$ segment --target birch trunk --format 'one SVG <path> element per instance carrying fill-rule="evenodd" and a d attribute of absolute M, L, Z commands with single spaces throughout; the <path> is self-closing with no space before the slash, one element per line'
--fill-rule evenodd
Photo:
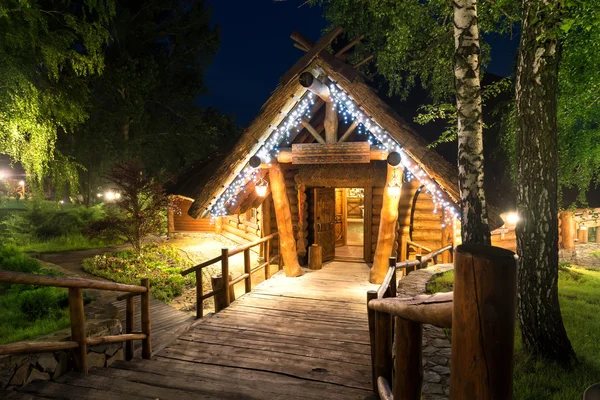
<path fill-rule="evenodd" d="M 482 112 L 481 90 L 479 74 L 480 62 L 480 50 L 476 0 L 454 0 L 453 4 L 454 12 L 454 28 L 455 46 L 454 67 L 458 129 L 458 153 L 459 187 L 461 200 L 462 243 L 491 244 L 491 239 L 488 223 L 486 202 L 483 185 L 484 177 L 483 165 Z"/>
<path fill-rule="evenodd" d="M 543 357 L 567 364 L 576 358 L 564 328 L 558 300 L 558 229 L 557 168 L 558 162 L 557 135 L 558 44 L 556 38 L 551 38 L 546 34 L 555 28 L 557 11 L 560 7 L 558 0 L 523 0 L 523 14 L 516 83 L 516 117 L 518 190 L 517 197 L 517 207 L 522 221 L 517 226 L 517 249 L 520 264 L 518 272 L 518 310 L 524 347 L 538 357 Z"/>

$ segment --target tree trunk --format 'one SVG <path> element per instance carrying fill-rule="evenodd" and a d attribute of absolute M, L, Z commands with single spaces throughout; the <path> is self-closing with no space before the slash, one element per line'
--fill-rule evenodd
<path fill-rule="evenodd" d="M 516 83 L 516 127 L 518 191 L 517 196 L 517 208 L 522 220 L 517 226 L 517 249 L 520 265 L 518 272 L 519 293 L 518 300 L 518 310 L 524 347 L 536 356 L 558 361 L 564 365 L 575 359 L 575 355 L 563 325 L 558 298 L 558 230 L 557 167 L 558 163 L 557 134 L 558 43 L 553 32 L 555 28 L 560 7 L 558 0 L 523 0 L 523 14 Z"/>
<path fill-rule="evenodd" d="M 454 12 L 454 28 L 455 46 L 454 67 L 458 129 L 458 152 L 459 186 L 461 205 L 462 243 L 492 244 L 488 223 L 486 202 L 483 186 L 484 176 L 483 165 L 482 110 L 481 91 L 479 75 L 480 59 L 480 50 L 476 0 L 454 0 L 453 4 Z"/>

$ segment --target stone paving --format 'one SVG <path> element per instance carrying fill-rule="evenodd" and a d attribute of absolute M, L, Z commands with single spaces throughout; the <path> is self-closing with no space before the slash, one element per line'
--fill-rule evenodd
<path fill-rule="evenodd" d="M 429 325 L 423 325 L 423 342 L 422 353 L 424 369 L 423 376 L 422 400 L 437 400 L 448 399 L 449 391 L 451 345 L 444 331 L 440 328 Z M 453 269 L 453 264 L 439 264 L 434 266 L 411 272 L 399 281 L 398 286 L 398 297 L 413 297 L 425 293 L 427 284 L 434 275 Z"/>
<path fill-rule="evenodd" d="M 600 243 L 587 243 L 583 244 L 576 244 L 574 251 L 563 249 L 559 251 L 559 256 L 561 261 L 565 261 L 578 266 L 591 269 L 600 269 Z"/>

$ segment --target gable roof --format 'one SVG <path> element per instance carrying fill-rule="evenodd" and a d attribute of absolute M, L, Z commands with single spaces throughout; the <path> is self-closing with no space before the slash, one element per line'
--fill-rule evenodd
<path fill-rule="evenodd" d="M 272 140 L 271 136 L 280 124 L 285 123 L 285 118 L 307 96 L 307 89 L 302 86 L 297 78 L 302 72 L 309 71 L 316 76 L 325 74 L 338 88 L 349 96 L 364 114 L 384 130 L 401 146 L 402 150 L 425 175 L 418 177 L 431 187 L 432 183 L 447 201 L 457 205 L 460 197 L 457 185 L 458 179 L 457 168 L 447 161 L 434 150 L 428 148 L 426 141 L 422 138 L 358 76 L 353 76 L 350 82 L 340 70 L 339 65 L 330 61 L 332 56 L 326 52 L 313 58 L 304 68 L 294 67 L 286 73 L 287 78 L 279 85 L 232 149 L 196 196 L 189 212 L 190 216 L 198 218 L 208 215 L 220 197 L 238 176 L 248 165 L 249 159 L 258 152 L 267 141 Z M 496 212 L 490 211 L 490 222 L 494 227 L 502 224 Z M 235 211 L 225 207 L 226 212 Z M 292 70 L 296 73 L 289 77 Z"/>

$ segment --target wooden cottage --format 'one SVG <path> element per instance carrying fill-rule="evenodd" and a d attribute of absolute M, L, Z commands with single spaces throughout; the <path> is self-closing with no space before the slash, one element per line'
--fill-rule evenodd
<path fill-rule="evenodd" d="M 279 231 L 279 243 L 287 276 L 297 276 L 300 272 L 299 265 L 307 264 L 309 246 L 320 245 L 323 262 L 339 259 L 373 263 L 370 281 L 379 282 L 387 271 L 388 259 L 392 255 L 404 260 L 456 242 L 457 223 L 457 169 L 438 154 L 363 81 L 355 67 L 342 60 L 349 47 L 333 55 L 324 50 L 342 29 L 338 27 L 315 43 L 295 33 L 291 36 L 306 53 L 281 79 L 280 84 L 233 147 L 198 170 L 185 190 L 187 216 L 175 217 L 173 229 L 177 230 L 181 224 L 193 225 L 192 218 L 202 221 L 212 219 L 215 229 L 250 239 Z"/>

